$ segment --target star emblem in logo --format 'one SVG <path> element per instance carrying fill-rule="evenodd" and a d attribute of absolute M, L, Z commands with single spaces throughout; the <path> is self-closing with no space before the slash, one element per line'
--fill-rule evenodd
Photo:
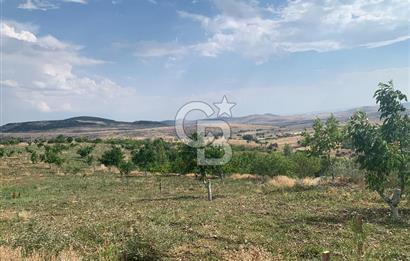
<path fill-rule="evenodd" d="M 218 109 L 218 117 L 224 116 L 224 115 L 228 117 L 232 117 L 232 111 L 231 113 L 232 108 L 236 105 L 236 103 L 230 102 L 228 100 L 226 96 L 227 95 L 224 95 L 221 102 L 217 103 L 213 103 Z"/>

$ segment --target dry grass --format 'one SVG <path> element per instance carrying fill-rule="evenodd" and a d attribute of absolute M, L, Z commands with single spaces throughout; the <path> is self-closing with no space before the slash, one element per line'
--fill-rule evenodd
<path fill-rule="evenodd" d="M 273 260 L 268 253 L 268 252 L 263 249 L 257 247 L 251 246 L 252 247 L 245 248 L 241 248 L 237 250 L 229 250 L 224 253 L 223 254 L 223 260 L 231 260 L 252 261 L 264 261 Z"/>
<path fill-rule="evenodd" d="M 284 188 L 289 188 L 293 187 L 297 185 L 307 187 L 318 186 L 321 182 L 321 178 L 312 178 L 308 177 L 301 179 L 295 179 L 290 177 L 284 176 L 277 176 L 267 181 L 267 184 L 275 187 Z"/>
<path fill-rule="evenodd" d="M 267 184 L 276 187 L 284 188 L 287 187 L 293 187 L 297 184 L 297 180 L 294 179 L 286 176 L 277 176 L 267 181 Z"/>
<path fill-rule="evenodd" d="M 241 180 L 250 179 L 255 180 L 253 179 L 258 179 L 258 176 L 257 175 L 249 174 L 245 174 L 235 173 L 229 176 L 229 177 L 234 180 Z"/>
<path fill-rule="evenodd" d="M 43 261 L 74 261 L 81 260 L 77 253 L 71 250 L 67 250 L 60 252 L 57 256 L 53 256 L 47 255 L 43 253 L 37 252 L 35 252 L 27 256 L 24 256 L 21 250 L 22 249 L 13 249 L 9 247 L 1 246 L 0 247 L 0 261 L 14 261 L 18 260 Z"/>
<path fill-rule="evenodd" d="M 299 181 L 302 186 L 308 186 L 306 187 L 313 186 L 318 186 L 320 183 L 321 182 L 321 178 L 313 178 L 307 177 L 305 178 L 304 178 L 300 180 Z"/>

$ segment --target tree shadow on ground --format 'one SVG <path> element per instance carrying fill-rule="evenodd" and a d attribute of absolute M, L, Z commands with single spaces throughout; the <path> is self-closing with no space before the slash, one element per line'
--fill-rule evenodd
<path fill-rule="evenodd" d="M 201 199 L 206 200 L 206 196 L 202 196 L 184 195 L 180 195 L 178 196 L 171 196 L 165 197 L 167 196 L 162 197 L 152 198 L 143 198 L 136 200 L 139 202 L 160 201 L 164 201 L 175 200 L 179 201 L 190 200 L 196 200 Z M 221 199 L 227 197 L 225 196 L 222 195 L 218 196 L 213 196 L 213 200 Z"/>
<path fill-rule="evenodd" d="M 333 224 L 347 224 L 354 217 L 359 215 L 363 218 L 364 222 L 381 225 L 391 228 L 410 228 L 410 208 L 402 208 L 400 211 L 400 220 L 396 221 L 391 218 L 390 211 L 388 208 L 376 208 L 372 209 L 366 208 L 351 208 L 339 211 L 331 214 L 325 215 L 320 215 L 316 214 L 309 216 L 301 218 L 296 221 L 314 225 Z"/>

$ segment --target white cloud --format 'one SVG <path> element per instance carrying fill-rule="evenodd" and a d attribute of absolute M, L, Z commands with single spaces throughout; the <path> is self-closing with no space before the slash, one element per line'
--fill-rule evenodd
<path fill-rule="evenodd" d="M 410 39 L 410 36 L 408 35 L 404 36 L 398 37 L 397 38 L 389 40 L 376 42 L 370 43 L 365 44 L 364 46 L 370 48 L 376 48 L 393 44 L 399 42 L 404 41 Z"/>
<path fill-rule="evenodd" d="M 45 11 L 51 9 L 55 9 L 59 7 L 55 4 L 51 2 L 44 0 L 27 0 L 27 1 L 18 5 L 18 8 L 22 9 L 31 10 L 40 10 Z"/>
<path fill-rule="evenodd" d="M 44 11 L 52 9 L 58 9 L 60 6 L 61 2 L 69 3 L 86 4 L 87 4 L 88 0 L 26 0 L 26 2 L 20 3 L 17 8 L 28 10 L 40 10 Z"/>
<path fill-rule="evenodd" d="M 180 11 L 178 13 L 180 17 L 190 19 L 199 23 L 209 37 L 206 41 L 197 44 L 191 48 L 198 51 L 204 56 L 216 56 L 224 52 L 234 52 L 261 62 L 266 61 L 270 56 L 285 53 L 312 51 L 322 52 L 363 46 L 371 48 L 392 44 L 409 38 L 409 27 L 410 17 L 409 13 L 410 1 L 388 0 L 384 1 L 376 0 L 349 0 L 345 1 L 327 0 L 301 1 L 303 0 L 288 1 L 283 5 L 263 7 L 257 0 L 244 1 L 222 0 L 213 0 L 214 4 L 220 13 L 214 16 L 208 16 Z"/>
<path fill-rule="evenodd" d="M 63 2 L 80 3 L 78 4 L 87 4 L 87 0 L 63 0 Z"/>
<path fill-rule="evenodd" d="M 15 23 L 2 23 L 0 28 L 8 28 L 3 32 L 6 37 L 3 38 L 2 48 L 3 69 L 2 76 L 4 80 L 0 84 L 12 87 L 7 89 L 7 95 L 14 97 L 13 100 L 17 100 L 21 107 L 31 107 L 42 112 L 69 111 L 81 110 L 85 107 L 94 106 L 101 109 L 102 101 L 108 101 L 112 99 L 120 99 L 135 97 L 135 89 L 124 87 L 107 78 L 96 75 L 88 75 L 83 69 L 84 67 L 104 63 L 101 61 L 85 57 L 80 54 L 80 47 L 60 40 L 50 35 L 42 36 L 37 35 L 27 30 L 17 30 L 15 25 L 21 29 L 25 26 Z"/>
<path fill-rule="evenodd" d="M 2 80 L 1 82 L 0 80 L 0 85 L 4 86 L 13 87 L 17 87 L 19 86 L 17 82 L 18 81 L 12 80 Z"/>
<path fill-rule="evenodd" d="M 179 45 L 179 44 L 175 42 L 167 43 L 162 43 L 154 41 L 147 41 L 143 42 L 139 42 L 130 48 L 134 48 L 134 55 L 141 58 L 160 57 L 179 56 L 184 55 L 187 51 L 187 47 Z"/>
<path fill-rule="evenodd" d="M 23 41 L 31 42 L 35 42 L 37 41 L 37 37 L 32 33 L 28 31 L 22 30 L 19 32 L 17 32 L 15 28 L 5 23 L 1 23 L 0 26 L 2 35 L 8 37 Z"/>
<path fill-rule="evenodd" d="M 34 103 L 38 109 L 39 110 L 42 112 L 50 112 L 51 110 L 49 106 L 46 102 L 42 101 L 39 101 Z"/>

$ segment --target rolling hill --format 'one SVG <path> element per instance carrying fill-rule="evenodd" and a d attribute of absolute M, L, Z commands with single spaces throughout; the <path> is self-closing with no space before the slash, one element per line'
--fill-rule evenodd
<path fill-rule="evenodd" d="M 139 137 L 143 138 L 156 137 L 175 137 L 174 120 L 158 121 L 136 121 L 132 122 L 118 121 L 103 118 L 86 116 L 80 116 L 61 120 L 35 121 L 15 123 L 11 123 L 1 126 L 0 129 L 5 139 L 7 136 L 14 137 L 31 137 L 36 136 L 64 134 L 77 136 L 78 135 L 84 135 L 92 137 Z M 223 119 L 230 123 L 231 127 L 237 131 L 241 129 L 257 128 L 259 126 L 263 128 L 275 128 L 283 130 L 299 131 L 311 126 L 315 118 L 325 119 L 332 113 L 328 112 L 320 112 L 318 113 L 312 113 L 293 115 L 259 114 Z M 371 120 L 376 121 L 379 119 L 379 113 L 376 106 L 367 106 L 336 112 L 333 113 L 338 120 L 345 123 L 356 111 L 362 111 L 366 112 Z M 194 121 L 189 121 L 185 123 L 193 128 Z M 405 107 L 410 108 L 410 103 L 406 103 Z M 410 114 L 410 109 L 406 112 Z"/>
<path fill-rule="evenodd" d="M 25 122 L 17 123 L 11 123 L 1 126 L 0 129 L 3 133 L 35 132 L 44 131 L 51 131 L 61 129 L 79 129 L 83 128 L 90 129 L 137 129 L 150 128 L 163 127 L 168 125 L 165 123 L 153 121 L 145 121 L 125 122 L 112 120 L 103 118 L 86 116 L 82 116 L 80 117 L 75 117 L 62 120 L 38 121 Z"/>

